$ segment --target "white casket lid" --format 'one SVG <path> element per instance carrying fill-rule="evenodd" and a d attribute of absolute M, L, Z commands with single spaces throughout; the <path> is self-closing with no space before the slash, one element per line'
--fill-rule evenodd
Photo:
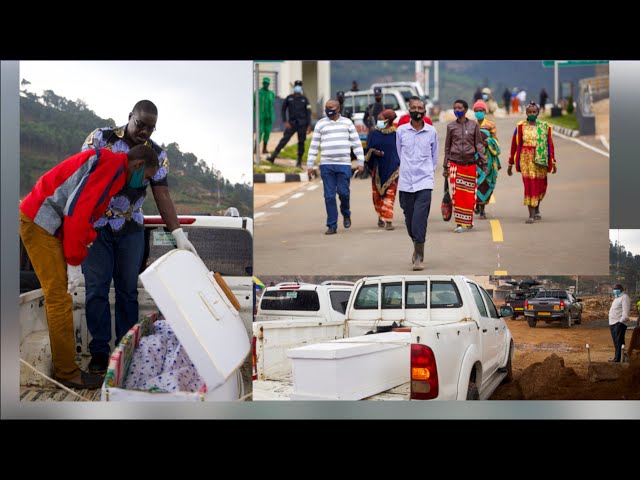
<path fill-rule="evenodd" d="M 158 259 L 140 275 L 141 282 L 173 329 L 210 391 L 224 383 L 241 365 L 249 352 L 250 344 L 245 327 L 239 315 L 220 291 L 214 285 L 215 281 L 212 274 L 200 258 L 189 251 L 176 249 L 170 251 Z"/>
<path fill-rule="evenodd" d="M 315 359 L 340 359 L 373 353 L 404 346 L 410 343 L 410 332 L 386 332 L 384 333 L 346 338 L 319 343 L 287 350 L 287 357 L 294 359 L 298 358 Z"/>

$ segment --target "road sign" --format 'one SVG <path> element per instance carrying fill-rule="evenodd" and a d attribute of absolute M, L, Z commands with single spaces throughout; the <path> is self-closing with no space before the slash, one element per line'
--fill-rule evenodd
<path fill-rule="evenodd" d="M 580 66 L 602 64 L 608 64 L 610 61 L 600 60 L 561 60 L 557 62 L 559 67 L 568 66 Z M 542 60 L 543 67 L 548 67 L 553 68 L 555 61 L 553 60 Z"/>

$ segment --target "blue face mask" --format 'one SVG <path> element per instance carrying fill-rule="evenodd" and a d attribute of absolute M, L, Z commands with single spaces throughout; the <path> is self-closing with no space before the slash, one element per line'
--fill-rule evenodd
<path fill-rule="evenodd" d="M 614 288 L 613 293 L 615 296 L 619 296 L 621 294 L 621 290 L 617 289 L 615 289 Z"/>
<path fill-rule="evenodd" d="M 141 169 L 135 169 L 132 174 L 131 178 L 129 182 L 129 186 L 133 188 L 139 188 L 143 187 L 143 183 L 145 167 L 144 164 Z"/>
<path fill-rule="evenodd" d="M 464 117 L 465 116 L 465 112 L 463 111 L 454 111 L 455 116 L 459 119 Z"/>
<path fill-rule="evenodd" d="M 302 91 L 302 87 L 298 85 L 294 87 L 294 93 L 301 93 Z"/>
<path fill-rule="evenodd" d="M 483 111 L 481 112 L 474 112 L 476 119 L 481 120 L 483 120 L 485 117 L 485 112 Z"/>
<path fill-rule="evenodd" d="M 377 128 L 380 129 L 384 129 L 386 126 L 386 122 L 383 120 L 378 120 L 377 123 Z"/>
<path fill-rule="evenodd" d="M 488 101 L 489 96 L 488 94 L 482 94 L 482 99 L 486 101 L 487 99 Z"/>

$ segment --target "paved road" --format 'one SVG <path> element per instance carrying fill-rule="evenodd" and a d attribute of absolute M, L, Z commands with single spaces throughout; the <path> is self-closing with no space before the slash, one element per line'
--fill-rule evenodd
<path fill-rule="evenodd" d="M 609 159 L 586 145 L 605 152 L 603 145 L 592 139 L 585 139 L 580 143 L 555 135 L 556 154 L 558 161 L 558 174 L 550 175 L 547 196 L 541 205 L 543 220 L 534 224 L 524 224 L 529 212 L 523 204 L 523 187 L 520 174 L 516 172 L 509 178 L 506 173 L 507 160 L 515 119 L 497 119 L 498 138 L 505 151 L 501 156 L 503 168 L 500 172 L 493 203 L 487 206 L 487 221 L 474 217 L 474 228 L 461 234 L 453 234 L 454 223 L 441 220 L 440 207 L 443 191 L 442 163 L 445 123 L 436 123 L 441 146 L 425 249 L 425 273 L 484 275 L 563 275 L 568 274 L 591 275 L 608 274 L 609 194 Z M 396 198 L 394 222 L 397 230 L 387 231 L 377 228 L 377 216 L 372 206 L 370 179 L 351 181 L 352 227 L 344 230 L 341 217 L 337 235 L 324 236 L 326 218 L 321 180 L 315 180 L 257 208 L 255 216 L 254 270 L 257 275 L 282 274 L 305 274 L 362 275 L 410 273 L 412 245 L 404 226 L 404 218 Z"/>

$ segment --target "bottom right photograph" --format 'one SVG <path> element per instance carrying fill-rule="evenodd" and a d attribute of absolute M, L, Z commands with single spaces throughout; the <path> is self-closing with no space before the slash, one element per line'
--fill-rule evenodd
<path fill-rule="evenodd" d="M 295 276 L 254 276 L 256 304 L 253 326 L 253 400 L 360 400 L 377 401 L 430 400 L 640 400 L 640 329 L 638 323 L 640 304 L 640 256 L 613 240 L 610 246 L 611 274 L 607 276 L 568 276 L 394 275 L 355 277 Z"/>

